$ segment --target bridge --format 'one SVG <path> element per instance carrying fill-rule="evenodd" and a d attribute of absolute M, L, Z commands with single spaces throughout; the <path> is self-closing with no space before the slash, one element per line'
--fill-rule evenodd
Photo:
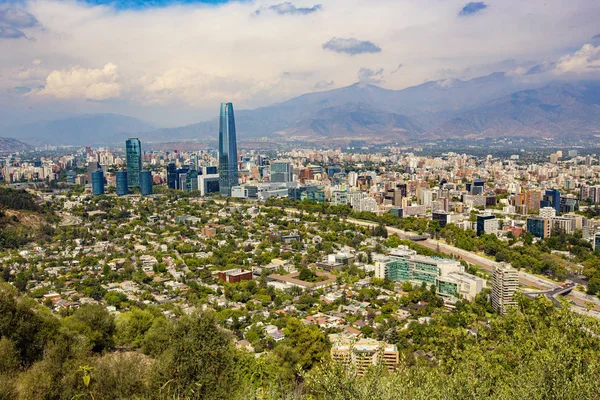
<path fill-rule="evenodd" d="M 558 296 L 564 296 L 568 294 L 573 290 L 576 285 L 574 282 L 569 282 L 550 290 L 545 291 L 531 292 L 522 293 L 528 297 L 534 299 L 542 295 L 553 301 L 556 307 L 560 308 L 563 306 L 558 299 Z"/>

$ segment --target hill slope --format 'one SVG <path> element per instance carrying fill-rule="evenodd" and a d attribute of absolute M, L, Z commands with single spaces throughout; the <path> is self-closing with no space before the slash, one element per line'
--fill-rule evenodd
<path fill-rule="evenodd" d="M 152 126 L 132 117 L 114 114 L 92 114 L 51 121 L 42 121 L 2 130 L 4 134 L 35 144 L 66 145 L 89 145 L 104 144 L 122 141 L 132 134 L 153 130 Z"/>
<path fill-rule="evenodd" d="M 0 137 L 0 153 L 10 153 L 31 150 L 31 146 L 15 139 L 9 138 Z"/>
<path fill-rule="evenodd" d="M 458 117 L 450 119 L 432 131 L 436 136 L 445 137 L 467 137 L 475 135 L 486 137 L 511 136 L 520 137 L 558 137 L 569 135 L 580 138 L 600 133 L 600 81 L 595 81 L 574 83 L 553 83 L 538 89 L 520 91 L 497 99 L 464 113 Z"/>

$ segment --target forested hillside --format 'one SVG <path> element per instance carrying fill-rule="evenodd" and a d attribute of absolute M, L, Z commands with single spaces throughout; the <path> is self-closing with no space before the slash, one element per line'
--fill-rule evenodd
<path fill-rule="evenodd" d="M 24 190 L 16 190 L 8 188 L 0 188 L 0 249 L 7 248 L 16 248 L 33 241 L 47 239 L 53 232 L 52 225 L 57 219 L 53 212 L 47 207 L 39 205 L 33 195 Z"/>
<path fill-rule="evenodd" d="M 507 399 L 594 399 L 600 396 L 597 380 L 600 372 L 600 345 L 598 321 L 553 306 L 549 301 L 520 299 L 520 306 L 504 317 L 491 313 L 484 297 L 473 303 L 461 302 L 452 313 L 432 312 L 433 320 L 428 324 L 413 322 L 408 327 L 394 326 L 383 334 L 402 351 L 400 367 L 396 373 L 387 373 L 375 367 L 366 377 L 357 378 L 351 370 L 329 362 L 329 340 L 314 326 L 305 326 L 296 318 L 284 317 L 280 320 L 287 337 L 273 351 L 259 358 L 235 347 L 231 333 L 219 325 L 219 312 L 196 312 L 184 314 L 174 308 L 173 318 L 167 318 L 154 307 L 134 308 L 115 317 L 98 305 L 87 305 L 59 318 L 29 298 L 19 295 L 12 286 L 2 282 L 0 286 L 0 399 L 267 399 Z M 433 353 L 429 358 L 414 357 L 416 349 Z M 466 327 L 478 326 L 467 333 Z"/>

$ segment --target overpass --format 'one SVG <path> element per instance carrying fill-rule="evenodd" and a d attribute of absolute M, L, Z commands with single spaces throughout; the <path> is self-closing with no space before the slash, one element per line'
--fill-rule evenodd
<path fill-rule="evenodd" d="M 553 301 L 557 308 L 561 308 L 562 306 L 561 302 L 558 300 L 558 296 L 564 296 L 569 294 L 573 290 L 576 285 L 573 281 L 562 285 L 558 287 L 548 290 L 544 291 L 530 292 L 524 292 L 523 294 L 529 298 L 534 299 L 542 295 Z"/>

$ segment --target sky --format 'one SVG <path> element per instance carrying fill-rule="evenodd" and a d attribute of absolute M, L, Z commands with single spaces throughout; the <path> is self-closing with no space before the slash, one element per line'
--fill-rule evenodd
<path fill-rule="evenodd" d="M 356 83 L 375 84 L 388 89 L 400 89 L 432 80 L 450 84 L 457 79 L 468 79 L 498 71 L 507 72 L 516 79 L 600 79 L 600 2 L 596 0 L 489 0 L 481 2 L 458 0 L 203 0 L 0 0 L 0 125 L 12 125 L 87 113 L 115 113 L 134 116 L 157 126 L 179 126 L 214 118 L 222 101 L 233 101 L 237 109 L 251 109 L 269 105 L 306 93 L 335 89 Z"/>

